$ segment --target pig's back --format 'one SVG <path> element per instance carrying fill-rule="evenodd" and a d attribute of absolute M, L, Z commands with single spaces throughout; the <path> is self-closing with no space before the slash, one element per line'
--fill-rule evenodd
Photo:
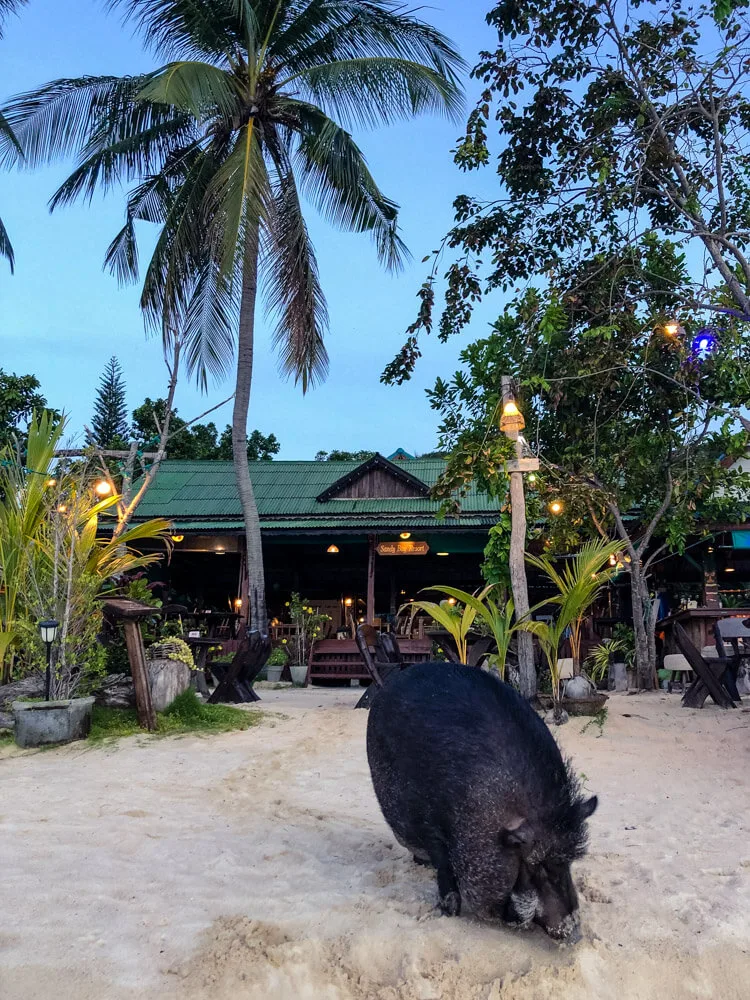
<path fill-rule="evenodd" d="M 412 666 L 395 677 L 377 695 L 370 710 L 367 739 L 368 755 L 375 791 L 386 819 L 395 830 L 395 823 L 414 822 L 427 827 L 437 823 L 450 826 L 472 811 L 474 801 L 486 810 L 494 797 L 503 812 L 510 798 L 524 800 L 534 812 L 565 780 L 565 766 L 557 746 L 547 727 L 523 698 L 497 677 L 478 668 L 446 663 L 428 663 Z"/>

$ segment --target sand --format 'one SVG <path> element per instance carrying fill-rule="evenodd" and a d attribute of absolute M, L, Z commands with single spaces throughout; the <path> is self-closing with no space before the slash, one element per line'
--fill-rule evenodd
<path fill-rule="evenodd" d="M 351 711 L 358 691 L 264 691 L 264 724 L 249 731 L 209 737 L 129 738 L 103 748 L 76 746 L 45 752 L 3 750 L 0 762 L 0 909 L 0 996 L 5 1000 L 120 1000 L 181 997 L 190 1000 L 548 1000 L 684 1000 L 688 998 L 746 999 L 750 993 L 750 712 L 684 711 L 677 695 L 613 696 L 603 734 L 575 719 L 555 733 L 601 804 L 591 821 L 591 853 L 574 868 L 581 896 L 583 941 L 573 948 L 556 945 L 538 929 L 522 932 L 438 915 L 433 873 L 415 865 L 390 836 L 371 791 L 364 748 L 367 713 Z"/>

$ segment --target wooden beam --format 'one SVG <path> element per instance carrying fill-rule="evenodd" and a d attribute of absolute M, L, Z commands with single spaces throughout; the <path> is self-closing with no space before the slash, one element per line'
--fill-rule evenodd
<path fill-rule="evenodd" d="M 139 622 L 127 619 L 124 623 L 124 632 L 134 686 L 137 713 L 139 725 L 143 728 L 153 732 L 157 729 L 156 715 L 153 707 L 148 679 L 144 650 Z"/>
<path fill-rule="evenodd" d="M 376 547 L 376 535 L 370 535 L 368 541 L 369 541 L 368 562 L 366 620 L 368 624 L 373 625 L 375 614 L 375 569 Z"/>

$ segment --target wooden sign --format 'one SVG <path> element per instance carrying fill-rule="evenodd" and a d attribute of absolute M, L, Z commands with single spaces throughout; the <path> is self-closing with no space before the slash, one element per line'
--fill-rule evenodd
<path fill-rule="evenodd" d="M 425 555 L 429 552 L 429 545 L 423 541 L 400 541 L 396 542 L 382 542 L 377 545 L 377 551 L 379 555 L 384 556 Z"/>

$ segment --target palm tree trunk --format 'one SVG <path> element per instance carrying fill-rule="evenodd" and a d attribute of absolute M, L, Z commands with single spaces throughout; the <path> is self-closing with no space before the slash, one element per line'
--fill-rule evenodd
<path fill-rule="evenodd" d="M 247 225 L 238 336 L 236 386 L 232 423 L 232 448 L 237 487 L 244 517 L 247 558 L 246 562 L 248 578 L 248 624 L 265 634 L 268 628 L 262 546 L 258 510 L 250 477 L 247 453 L 247 425 L 252 379 L 254 352 L 254 328 L 258 278 L 258 254 L 259 228 L 257 222 Z"/>

